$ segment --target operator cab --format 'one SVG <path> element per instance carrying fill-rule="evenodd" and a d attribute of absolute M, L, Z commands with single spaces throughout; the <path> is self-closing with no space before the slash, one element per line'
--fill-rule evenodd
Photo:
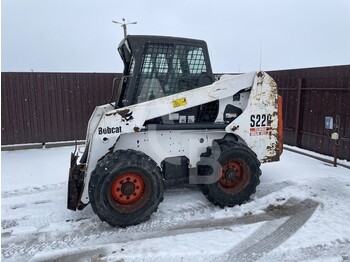
<path fill-rule="evenodd" d="M 124 63 L 124 68 L 122 82 L 117 94 L 116 108 L 120 108 L 148 101 L 212 84 L 215 81 L 210 62 L 207 46 L 204 41 L 184 38 L 157 36 L 143 36 L 127 35 L 121 42 L 118 48 L 119 53 Z M 192 108 L 164 117 L 151 120 L 152 123 L 159 124 L 170 121 L 174 123 L 185 123 L 212 122 L 216 119 L 218 108 L 218 102 L 216 101 L 204 105 Z"/>

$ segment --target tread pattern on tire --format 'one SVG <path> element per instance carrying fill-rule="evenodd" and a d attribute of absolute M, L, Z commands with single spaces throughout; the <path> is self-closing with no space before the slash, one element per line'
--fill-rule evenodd
<path fill-rule="evenodd" d="M 155 161 L 145 154 L 139 151 L 129 149 L 127 150 L 117 150 L 116 152 L 106 154 L 103 158 L 99 160 L 91 175 L 89 186 L 89 193 L 90 203 L 95 214 L 97 214 L 101 220 L 106 222 L 112 226 L 117 226 L 124 227 L 138 224 L 149 219 L 152 213 L 156 212 L 159 204 L 163 201 L 164 187 L 164 183 L 163 176 L 160 169 L 157 165 Z M 138 167 L 147 173 L 151 182 L 152 190 L 149 200 L 146 204 L 144 210 L 139 210 L 129 214 L 123 214 L 113 209 L 106 198 L 107 193 L 102 190 L 106 183 L 113 179 L 114 174 L 120 169 L 130 167 Z"/>
<path fill-rule="evenodd" d="M 256 188 L 260 183 L 261 170 L 260 169 L 260 162 L 257 158 L 257 155 L 247 146 L 243 144 L 236 141 L 223 139 L 218 139 L 213 141 L 213 145 L 207 148 L 206 152 L 201 154 L 201 158 L 208 158 L 208 157 L 216 159 L 220 162 L 220 156 L 230 152 L 236 152 L 232 154 L 238 156 L 241 154 L 246 156 L 248 161 L 248 165 L 251 170 L 251 174 L 253 181 L 250 181 L 244 191 L 230 197 L 224 192 L 222 192 L 222 196 L 218 195 L 217 190 L 213 190 L 213 188 L 218 188 L 218 181 L 212 184 L 203 184 L 199 185 L 199 188 L 210 202 L 223 208 L 227 206 L 228 207 L 232 207 L 236 205 L 240 205 L 248 201 L 252 195 L 256 192 Z M 199 174 L 202 175 L 207 175 L 205 174 Z"/>

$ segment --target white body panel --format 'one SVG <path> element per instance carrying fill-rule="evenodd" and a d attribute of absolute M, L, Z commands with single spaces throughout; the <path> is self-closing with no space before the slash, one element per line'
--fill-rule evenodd
<path fill-rule="evenodd" d="M 183 156 L 188 156 L 190 163 L 190 167 L 195 167 L 200 158 L 201 153 L 205 152 L 206 148 L 212 144 L 212 140 L 216 139 L 223 138 L 226 133 L 224 130 L 163 130 L 159 131 L 153 130 L 145 132 L 132 133 L 126 134 L 122 134 L 116 145 L 115 149 L 133 149 L 138 151 L 147 152 L 147 155 L 151 157 L 159 166 L 164 159 L 168 157 Z"/>
<path fill-rule="evenodd" d="M 114 109 L 109 104 L 97 107 L 89 122 L 87 141 L 90 144 L 86 166 L 86 173 L 84 189 L 81 199 L 83 203 L 89 203 L 88 188 L 91 173 L 94 169 L 98 160 L 110 151 L 115 151 L 121 149 L 135 149 L 143 152 L 160 164 L 164 158 L 183 155 L 189 158 L 191 166 L 195 166 L 201 154 L 211 143 L 213 139 L 221 138 L 227 133 L 233 133 L 241 137 L 253 150 L 262 162 L 267 162 L 278 154 L 278 141 L 277 86 L 273 79 L 263 72 L 251 73 L 235 76 L 225 76 L 213 84 L 188 91 L 138 104 L 119 109 Z M 225 131 L 203 130 L 152 131 L 142 132 L 142 128 L 146 120 L 167 115 L 189 108 L 207 103 L 216 100 L 220 100 L 219 113 L 215 122 L 223 122 L 223 113 L 226 104 L 232 104 L 241 108 L 244 112 L 227 126 Z M 233 101 L 233 95 L 243 90 L 247 91 L 240 94 L 240 101 Z"/>

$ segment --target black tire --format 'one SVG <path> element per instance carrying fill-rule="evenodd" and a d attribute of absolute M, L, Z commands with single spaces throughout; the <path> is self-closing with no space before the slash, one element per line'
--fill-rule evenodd
<path fill-rule="evenodd" d="M 213 146 L 208 148 L 206 152 L 201 155 L 201 163 L 205 163 L 208 160 L 215 160 L 220 164 L 221 168 L 216 175 L 217 180 L 215 183 L 207 184 L 201 184 L 199 187 L 207 198 L 214 204 L 222 207 L 240 205 L 249 200 L 251 195 L 255 193 L 257 187 L 260 183 L 260 177 L 261 173 L 260 166 L 260 162 L 257 158 L 255 153 L 247 146 L 241 143 L 231 140 L 220 139 L 213 141 Z M 200 165 L 198 168 L 198 172 L 200 176 L 206 176 L 210 175 L 214 172 L 213 169 L 207 166 Z"/>
<path fill-rule="evenodd" d="M 149 219 L 152 213 L 156 211 L 159 204 L 163 201 L 164 185 L 163 177 L 161 172 L 155 161 L 143 153 L 135 150 L 119 150 L 112 154 L 108 154 L 98 162 L 95 169 L 92 173 L 89 184 L 89 196 L 91 205 L 94 211 L 102 221 L 106 222 L 110 225 L 124 227 L 138 224 Z"/>

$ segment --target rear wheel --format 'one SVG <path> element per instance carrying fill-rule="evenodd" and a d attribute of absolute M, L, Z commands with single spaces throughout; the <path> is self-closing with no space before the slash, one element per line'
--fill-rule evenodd
<path fill-rule="evenodd" d="M 219 174 L 215 174 L 218 178 L 217 182 L 210 184 L 206 184 L 200 185 L 200 188 L 208 199 L 213 203 L 222 207 L 229 206 L 240 205 L 249 200 L 252 194 L 255 193 L 257 186 L 260 182 L 259 178 L 261 174 L 260 163 L 255 154 L 248 146 L 238 142 L 230 140 L 221 139 L 219 140 L 214 140 L 212 147 L 208 148 L 207 152 L 201 155 L 201 161 L 205 163 L 205 158 L 215 159 L 221 165 L 221 170 L 218 170 Z M 204 176 L 212 175 L 213 169 L 206 166 L 199 166 L 198 169 L 199 175 Z"/>
<path fill-rule="evenodd" d="M 89 192 L 90 202 L 94 211 L 102 221 L 105 221 L 112 226 L 119 226 L 123 227 L 138 224 L 148 219 L 152 213 L 156 211 L 159 204 L 163 199 L 164 186 L 163 177 L 159 168 L 153 160 L 143 153 L 132 150 L 118 150 L 113 154 L 109 154 L 99 161 L 91 176 L 89 186 Z"/>

